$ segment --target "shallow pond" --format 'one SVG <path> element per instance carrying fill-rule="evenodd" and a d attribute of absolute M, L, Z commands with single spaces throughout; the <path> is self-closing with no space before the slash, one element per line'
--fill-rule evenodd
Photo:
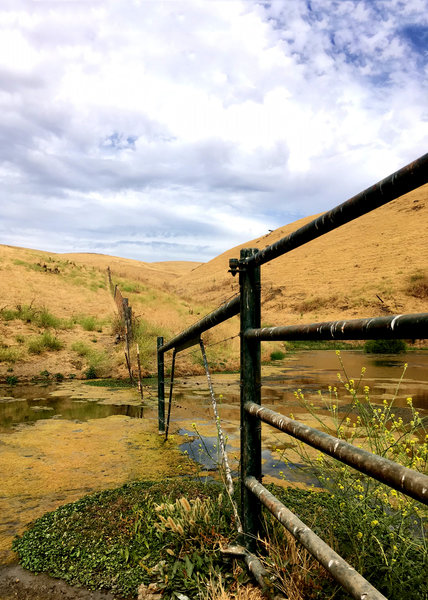
<path fill-rule="evenodd" d="M 0 386 L 0 563 L 13 559 L 10 547 L 13 537 L 23 529 L 28 522 L 64 503 L 72 501 L 92 491 L 114 487 L 136 479 L 153 479 L 185 472 L 189 468 L 184 455 L 177 452 L 177 442 L 208 471 L 214 468 L 217 440 L 210 399 L 205 376 L 178 379 L 174 388 L 171 422 L 171 433 L 188 434 L 188 438 L 173 438 L 166 445 L 157 432 L 156 388 L 148 389 L 143 404 L 135 390 L 88 386 L 83 382 L 71 381 L 49 386 Z M 312 425 L 310 416 L 296 401 L 294 391 L 299 387 L 315 404 L 320 401 L 316 392 L 338 384 L 337 374 L 341 369 L 334 351 L 300 352 L 263 368 L 262 403 L 285 415 L 291 413 Z M 422 415 L 428 415 L 428 353 L 420 352 L 397 357 L 376 357 L 348 351 L 341 354 L 348 376 L 358 380 L 362 366 L 367 367 L 362 385 L 370 385 L 372 402 L 378 403 L 396 396 L 395 405 L 405 419 L 408 412 L 406 398 L 410 395 Z M 233 469 L 239 458 L 239 383 L 237 374 L 222 374 L 213 376 L 215 392 L 223 397 L 219 400 L 219 409 L 230 452 Z M 263 425 L 263 468 L 268 477 L 281 477 L 299 484 L 317 483 L 310 474 L 291 464 L 286 468 L 279 463 L 272 449 L 287 447 L 279 433 Z M 408 367 L 396 394 L 405 361 Z M 195 435 L 194 423 L 200 436 Z"/>

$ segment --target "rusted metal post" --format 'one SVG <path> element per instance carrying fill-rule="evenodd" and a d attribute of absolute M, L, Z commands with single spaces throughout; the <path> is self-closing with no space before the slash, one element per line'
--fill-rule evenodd
<path fill-rule="evenodd" d="M 137 357 L 138 377 L 138 388 L 140 393 L 141 399 L 142 401 L 143 399 L 143 388 L 142 379 L 141 364 L 140 357 L 139 346 L 137 343 Z"/>
<path fill-rule="evenodd" d="M 170 383 L 169 398 L 168 410 L 166 426 L 165 433 L 165 441 L 167 441 L 168 437 L 170 420 L 172 403 L 173 391 L 174 378 L 175 368 L 176 350 L 174 349 L 173 353 L 171 371 Z"/>
<path fill-rule="evenodd" d="M 241 250 L 239 266 L 239 278 L 241 303 L 240 318 L 241 352 L 240 382 L 241 394 L 241 518 L 244 534 L 244 543 L 248 550 L 252 552 L 256 551 L 256 544 L 257 536 L 261 528 L 261 503 L 248 489 L 245 485 L 245 481 L 249 476 L 261 481 L 261 421 L 249 414 L 244 408 L 246 402 L 251 401 L 257 404 L 261 404 L 261 376 L 260 353 L 260 341 L 256 339 L 248 339 L 243 335 L 247 329 L 260 327 L 260 270 L 258 266 L 247 268 L 243 260 L 257 253 L 257 249 L 247 248 Z"/>
<path fill-rule="evenodd" d="M 164 338 L 162 337 L 157 337 L 157 349 L 158 383 L 158 421 L 159 433 L 165 433 L 165 392 L 164 369 L 164 352 L 159 352 L 159 348 L 163 346 Z"/>

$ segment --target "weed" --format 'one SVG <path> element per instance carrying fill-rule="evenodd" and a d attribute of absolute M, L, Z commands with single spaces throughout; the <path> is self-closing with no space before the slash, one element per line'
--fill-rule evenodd
<path fill-rule="evenodd" d="M 270 353 L 270 358 L 273 362 L 275 360 L 280 360 L 284 359 L 286 355 L 284 352 L 280 351 L 274 351 Z"/>
<path fill-rule="evenodd" d="M 319 340 L 306 340 L 304 341 L 290 341 L 284 342 L 284 346 L 287 352 L 290 352 L 302 350 L 339 350 L 354 349 L 359 347 L 354 342 L 352 343 L 334 340 L 325 340 L 327 341 Z"/>
<path fill-rule="evenodd" d="M 407 353 L 407 347 L 406 343 L 402 340 L 395 339 L 397 340 L 369 340 L 365 342 L 364 347 L 364 352 L 368 353 L 377 354 L 390 354 Z"/>
<path fill-rule="evenodd" d="M 32 354 L 40 354 L 46 351 L 58 351 L 62 349 L 64 345 L 62 341 L 54 335 L 48 331 L 43 332 L 45 333 L 31 339 L 30 340 L 28 346 L 28 352 Z"/>
<path fill-rule="evenodd" d="M 0 362 L 14 363 L 20 359 L 22 354 L 20 348 L 0 347 Z"/>
<path fill-rule="evenodd" d="M 14 375 L 8 375 L 5 380 L 7 385 L 14 385 L 18 383 L 18 377 Z"/>
<path fill-rule="evenodd" d="M 15 336 L 15 339 L 17 343 L 22 344 L 25 342 L 25 336 L 20 334 L 19 334 Z"/>
<path fill-rule="evenodd" d="M 62 382 L 65 378 L 64 374 L 63 374 L 59 372 L 55 374 L 54 377 L 57 382 Z"/>

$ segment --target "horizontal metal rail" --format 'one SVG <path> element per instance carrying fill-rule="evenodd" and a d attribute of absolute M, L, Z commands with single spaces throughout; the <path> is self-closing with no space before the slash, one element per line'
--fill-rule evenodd
<path fill-rule="evenodd" d="M 255 329 L 249 328 L 244 333 L 244 337 L 248 339 L 257 339 L 263 341 L 294 340 L 357 340 L 380 339 L 428 339 L 428 313 L 416 313 L 412 314 L 397 315 L 351 320 L 343 320 L 300 325 L 269 327 Z"/>
<path fill-rule="evenodd" d="M 354 446 L 340 439 L 303 424 L 290 418 L 252 402 L 246 402 L 244 408 L 249 414 L 307 444 L 375 479 L 423 503 L 428 505 L 428 476 L 403 466 L 390 460 Z"/>
<path fill-rule="evenodd" d="M 254 266 L 266 263 L 349 222 L 423 185 L 428 182 L 428 153 L 343 203 L 332 209 L 306 225 L 253 255 L 242 260 L 241 263 Z"/>
<path fill-rule="evenodd" d="M 240 296 L 237 296 L 217 309 L 210 313 L 194 324 L 179 334 L 171 340 L 158 348 L 158 353 L 163 353 L 173 348 L 178 352 L 199 343 L 199 338 L 202 333 L 215 326 L 238 314 L 240 310 Z"/>
<path fill-rule="evenodd" d="M 387 599 L 341 557 L 333 550 L 304 523 L 271 494 L 255 477 L 246 477 L 245 485 L 266 507 L 274 516 L 332 575 L 356 600 L 385 600 Z"/>

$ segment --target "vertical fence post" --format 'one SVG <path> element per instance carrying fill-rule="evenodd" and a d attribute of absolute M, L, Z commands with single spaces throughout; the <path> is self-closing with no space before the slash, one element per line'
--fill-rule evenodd
<path fill-rule="evenodd" d="M 242 522 L 246 547 L 251 551 L 256 550 L 257 535 L 260 531 L 261 517 L 261 503 L 245 486 L 245 479 L 252 476 L 261 481 L 261 421 L 247 413 L 244 409 L 244 403 L 250 401 L 260 404 L 261 400 L 260 340 L 246 340 L 243 334 L 247 328 L 259 328 L 261 319 L 260 298 L 260 266 L 251 266 L 247 268 L 242 260 L 256 253 L 258 249 L 246 248 L 241 250 L 239 268 L 239 276 L 241 307 L 240 317 L 241 351 L 240 383 L 241 391 L 241 506 Z"/>
<path fill-rule="evenodd" d="M 159 348 L 163 345 L 164 341 L 164 337 L 157 337 L 157 356 L 158 378 L 158 421 L 159 433 L 165 433 L 165 393 L 164 370 L 164 352 L 159 352 Z"/>

